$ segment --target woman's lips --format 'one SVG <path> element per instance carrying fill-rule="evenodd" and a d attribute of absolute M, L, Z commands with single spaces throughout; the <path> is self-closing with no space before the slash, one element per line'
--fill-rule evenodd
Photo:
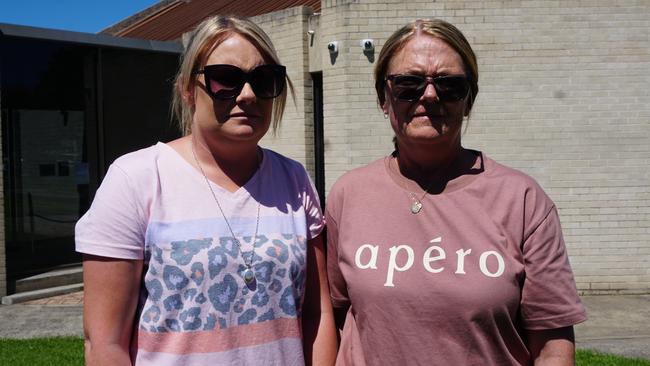
<path fill-rule="evenodd" d="M 413 115 L 412 118 L 417 118 L 424 117 L 429 118 L 431 119 L 444 117 L 444 115 L 443 114 L 439 114 L 421 113 L 417 113 Z"/>
<path fill-rule="evenodd" d="M 232 118 L 247 118 L 251 119 L 254 118 L 258 118 L 259 116 L 253 114 L 243 113 L 233 113 L 229 115 Z"/>

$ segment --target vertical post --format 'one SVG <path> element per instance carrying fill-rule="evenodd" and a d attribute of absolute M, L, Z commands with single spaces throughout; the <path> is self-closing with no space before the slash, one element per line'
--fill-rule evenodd
<path fill-rule="evenodd" d="M 325 204 L 325 177 L 324 154 L 323 100 L 323 77 L 322 72 L 311 72 L 312 82 L 313 109 L 314 125 L 314 143 L 315 183 L 316 188 L 321 200 L 321 207 L 324 208 Z"/>

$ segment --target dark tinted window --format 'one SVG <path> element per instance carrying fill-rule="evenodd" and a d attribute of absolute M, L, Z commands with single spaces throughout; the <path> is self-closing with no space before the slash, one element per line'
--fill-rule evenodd
<path fill-rule="evenodd" d="M 172 82 L 178 63 L 178 54 L 114 48 L 4 36 L 0 36 L 0 96 L 4 174 L 5 235 L 9 292 L 13 292 L 13 281 L 59 266 L 78 263 L 81 257 L 74 252 L 74 224 L 86 211 L 109 164 L 120 155 L 151 145 L 158 141 L 168 141 L 180 135 L 170 121 L 169 110 Z"/>

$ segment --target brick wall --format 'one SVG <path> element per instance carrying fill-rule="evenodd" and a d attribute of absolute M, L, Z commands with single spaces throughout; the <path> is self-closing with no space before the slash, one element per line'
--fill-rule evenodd
<path fill-rule="evenodd" d="M 326 178 L 327 190 L 343 172 L 385 155 L 391 151 L 392 132 L 377 105 L 373 84 L 373 57 L 362 53 L 360 39 L 373 38 L 376 44 L 375 58 L 388 36 L 399 27 L 416 18 L 442 18 L 458 26 L 467 36 L 479 58 L 480 92 L 464 138 L 464 146 L 482 150 L 494 159 L 533 175 L 558 205 L 570 257 L 579 289 L 586 293 L 650 293 L 650 91 L 650 2 L 644 0 L 520 1 L 430 1 L 323 0 L 315 46 L 325 50 L 328 42 L 339 41 L 339 53 L 335 59 L 324 50 L 319 61 L 323 70 Z"/>
<path fill-rule="evenodd" d="M 313 13 L 309 7 L 296 7 L 266 14 L 252 18 L 253 21 L 265 30 L 272 40 L 282 62 L 287 68 L 287 72 L 293 84 L 295 95 L 295 104 L 290 92 L 288 96 L 284 117 L 275 137 L 271 131 L 262 140 L 261 144 L 302 163 L 314 178 L 313 122 L 312 83 L 309 68 L 307 23 L 309 15 Z"/>

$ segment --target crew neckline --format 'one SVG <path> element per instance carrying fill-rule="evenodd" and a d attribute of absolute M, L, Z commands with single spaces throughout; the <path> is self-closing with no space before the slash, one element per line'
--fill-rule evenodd
<path fill-rule="evenodd" d="M 461 190 L 469 185 L 486 173 L 486 160 L 484 154 L 480 151 L 469 149 L 463 149 L 472 153 L 475 157 L 475 161 L 471 168 L 465 173 L 447 182 L 446 186 L 442 192 L 436 193 L 427 192 L 425 197 L 440 196 L 452 193 Z M 395 160 L 395 152 L 394 152 L 383 158 L 383 165 L 385 171 L 392 181 L 402 189 L 417 196 L 424 194 L 425 190 L 415 181 L 402 175 Z"/>

